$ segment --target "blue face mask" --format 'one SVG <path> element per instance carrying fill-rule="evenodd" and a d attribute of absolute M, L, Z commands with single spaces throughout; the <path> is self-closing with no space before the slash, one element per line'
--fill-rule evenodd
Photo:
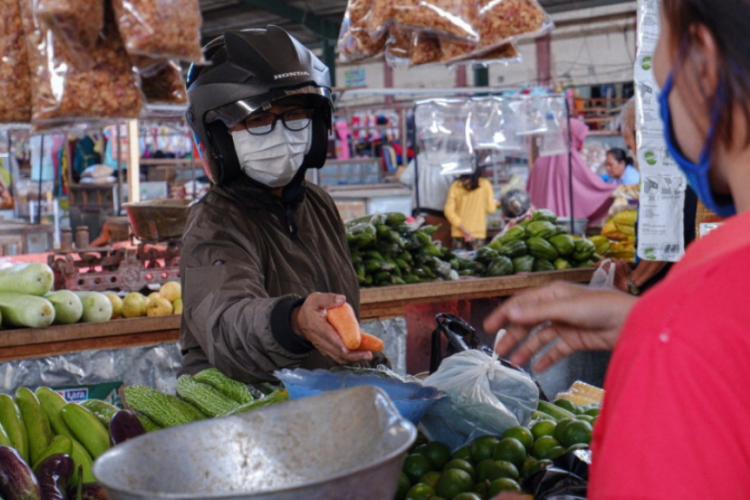
<path fill-rule="evenodd" d="M 664 132 L 666 144 L 668 151 L 686 177 L 688 183 L 692 187 L 703 204 L 710 210 L 722 217 L 728 217 L 736 214 L 736 209 L 734 203 L 720 203 L 715 198 L 710 185 L 709 174 L 715 132 L 719 114 L 715 112 L 711 123 L 708 136 L 700 154 L 697 164 L 686 158 L 683 154 L 675 138 L 668 99 L 673 87 L 673 74 L 671 72 L 659 97 L 661 119 L 664 125 Z"/>

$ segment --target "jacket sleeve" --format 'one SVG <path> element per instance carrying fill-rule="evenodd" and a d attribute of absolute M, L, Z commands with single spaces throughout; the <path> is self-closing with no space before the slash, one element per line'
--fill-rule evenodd
<path fill-rule="evenodd" d="M 493 187 L 491 182 L 487 181 L 484 185 L 485 192 L 486 196 L 486 210 L 487 214 L 491 214 L 495 212 L 497 208 L 494 197 Z"/>
<path fill-rule="evenodd" d="M 185 238 L 182 251 L 184 294 L 183 327 L 189 329 L 212 365 L 231 377 L 244 381 L 272 380 L 273 370 L 299 363 L 314 347 L 291 331 L 290 320 L 292 309 L 303 300 L 300 296 L 269 297 L 264 286 L 264 274 L 259 250 L 239 243 L 232 234 L 211 224 L 196 225 Z"/>
<path fill-rule="evenodd" d="M 461 223 L 461 219 L 456 211 L 456 200 L 458 193 L 456 188 L 457 184 L 454 180 L 454 182 L 449 189 L 444 209 L 444 214 L 446 218 L 450 223 L 454 227 L 458 227 Z"/>

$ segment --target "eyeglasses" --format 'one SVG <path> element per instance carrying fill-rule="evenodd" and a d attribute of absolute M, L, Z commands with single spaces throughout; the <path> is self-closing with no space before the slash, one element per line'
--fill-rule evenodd
<path fill-rule="evenodd" d="M 244 125 L 248 132 L 253 135 L 264 135 L 273 131 L 278 120 L 281 119 L 285 128 L 291 131 L 300 131 L 306 128 L 310 123 L 313 114 L 313 110 L 304 108 L 296 108 L 277 114 L 270 112 L 264 112 L 254 113 L 245 118 Z"/>

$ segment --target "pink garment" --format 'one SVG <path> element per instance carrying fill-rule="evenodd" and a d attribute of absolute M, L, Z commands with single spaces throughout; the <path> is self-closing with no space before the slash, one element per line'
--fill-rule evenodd
<path fill-rule="evenodd" d="M 572 173 L 574 218 L 587 218 L 590 224 L 597 224 L 605 217 L 613 201 L 611 196 L 617 186 L 604 181 L 587 166 L 580 153 L 589 128 L 578 119 L 570 119 L 572 145 Z M 536 161 L 527 181 L 527 191 L 534 206 L 551 210 L 560 216 L 570 217 L 570 195 L 568 154 L 545 157 L 539 157 Z"/>

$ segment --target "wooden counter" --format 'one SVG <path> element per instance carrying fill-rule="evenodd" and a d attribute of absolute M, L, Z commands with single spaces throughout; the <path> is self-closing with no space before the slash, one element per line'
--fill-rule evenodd
<path fill-rule="evenodd" d="M 112 349 L 173 342 L 179 339 L 180 316 L 165 316 L 150 318 L 120 319 L 102 323 L 53 326 L 45 329 L 21 329 L 0 331 L 0 362 L 17 359 L 40 357 L 94 349 Z M 572 270 L 518 275 L 496 278 L 468 279 L 458 281 L 430 283 L 363 289 L 361 293 L 361 320 L 403 316 L 405 306 L 410 305 L 508 296 L 555 281 L 564 281 L 584 283 L 591 279 L 593 269 Z"/>

